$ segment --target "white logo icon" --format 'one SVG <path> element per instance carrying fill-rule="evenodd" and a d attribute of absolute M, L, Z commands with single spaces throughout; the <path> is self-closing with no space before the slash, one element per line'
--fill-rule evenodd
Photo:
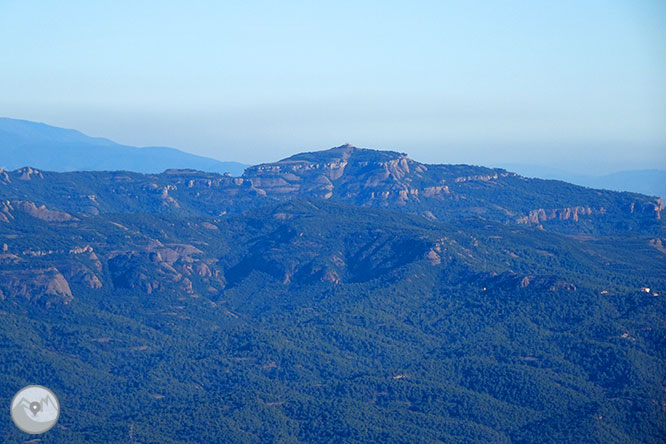
<path fill-rule="evenodd" d="M 58 421 L 60 410 L 59 402 L 55 394 L 48 389 L 42 386 L 32 385 L 23 388 L 15 395 L 11 405 L 11 417 L 16 426 L 23 431 L 30 434 L 39 434 L 44 433 L 51 429 Z"/>

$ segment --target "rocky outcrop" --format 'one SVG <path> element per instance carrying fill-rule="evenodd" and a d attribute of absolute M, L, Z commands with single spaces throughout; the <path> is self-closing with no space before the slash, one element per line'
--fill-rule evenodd
<path fill-rule="evenodd" d="M 484 181 L 484 182 L 498 179 L 498 177 L 499 177 L 497 173 L 490 175 L 478 175 L 466 176 L 456 177 L 453 182 L 459 183 L 471 181 Z"/>
<path fill-rule="evenodd" d="M 448 186 L 429 186 L 422 189 L 421 195 L 425 197 L 444 197 L 444 195 L 450 194 L 450 190 L 449 190 Z"/>
<path fill-rule="evenodd" d="M 186 244 L 168 244 L 164 245 L 158 242 L 154 242 L 141 249 L 136 249 L 125 251 L 117 251 L 111 254 L 108 261 L 109 270 L 112 283 L 116 288 L 138 289 L 149 295 L 155 291 L 176 290 L 189 295 L 194 295 L 193 279 L 201 281 L 214 290 L 224 288 L 225 283 L 222 275 L 216 270 L 211 270 L 211 263 L 207 263 L 199 256 L 203 253 L 196 247 Z"/>
<path fill-rule="evenodd" d="M 95 272 L 82 263 L 69 261 L 70 262 L 64 262 L 59 268 L 69 285 L 80 285 L 86 288 L 93 289 L 101 289 L 103 286 L 102 282 Z"/>
<path fill-rule="evenodd" d="M 539 225 L 544 222 L 553 221 L 569 221 L 578 222 L 583 219 L 589 220 L 598 217 L 602 217 L 610 213 L 614 213 L 614 218 L 619 219 L 618 224 L 622 224 L 621 218 L 627 219 L 624 225 L 639 224 L 654 224 L 661 220 L 661 213 L 663 210 L 663 204 L 660 198 L 653 201 L 632 201 L 626 210 L 620 207 L 611 209 L 604 207 L 576 206 L 570 207 L 545 209 L 541 208 L 532 210 L 526 215 L 516 218 L 515 222 L 519 224 L 528 224 Z"/>
<path fill-rule="evenodd" d="M 12 213 L 18 211 L 25 213 L 33 217 L 49 222 L 65 222 L 67 221 L 76 220 L 76 218 L 70 214 L 62 211 L 48 210 L 44 204 L 38 207 L 32 202 L 28 201 L 20 201 L 4 201 L 0 210 L 0 214 L 4 214 L 4 218 L 0 215 L 0 221 L 9 222 L 9 218 L 13 218 Z"/>
<path fill-rule="evenodd" d="M 494 288 L 513 290 L 516 289 L 524 289 L 528 288 L 532 289 L 554 291 L 576 291 L 577 287 L 573 283 L 567 282 L 555 276 L 547 276 L 521 275 L 511 272 L 505 272 L 498 274 L 492 274 L 478 277 L 479 284 L 483 286 L 483 291 Z"/>
<path fill-rule="evenodd" d="M 664 254 L 666 254 L 666 239 L 658 238 L 654 238 L 656 239 L 652 239 L 649 241 L 649 245 L 653 247 L 659 251 Z"/>
<path fill-rule="evenodd" d="M 2 299 L 19 298 L 28 300 L 48 307 L 54 304 L 69 304 L 73 299 L 72 291 L 67 281 L 57 268 L 53 267 L 43 269 L 17 270 L 0 270 L 0 290 Z"/>
<path fill-rule="evenodd" d="M 516 222 L 520 224 L 537 224 L 554 219 L 563 220 L 571 220 L 578 222 L 580 217 L 595 215 L 601 215 L 607 212 L 604 208 L 599 208 L 595 209 L 588 207 L 579 206 L 575 207 L 571 207 L 555 209 L 539 209 L 531 210 L 528 215 L 516 219 Z"/>
<path fill-rule="evenodd" d="M 8 223 L 15 217 L 11 214 L 14 210 L 14 209 L 9 201 L 0 201 L 0 222 Z"/>
<path fill-rule="evenodd" d="M 659 220 L 661 219 L 661 213 L 664 209 L 663 202 L 661 198 L 657 198 L 654 202 L 642 202 L 640 201 L 632 202 L 629 209 L 630 214 L 636 214 L 650 217 L 654 217 Z"/>
<path fill-rule="evenodd" d="M 19 179 L 25 181 L 29 181 L 35 178 L 44 179 L 43 174 L 39 171 L 30 167 L 26 167 L 20 169 L 16 171 L 18 173 Z"/>

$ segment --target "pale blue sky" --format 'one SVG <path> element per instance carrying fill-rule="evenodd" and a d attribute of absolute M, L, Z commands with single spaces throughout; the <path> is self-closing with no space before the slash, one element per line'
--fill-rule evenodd
<path fill-rule="evenodd" d="M 591 162 L 599 172 L 629 168 L 666 167 L 666 2 L 660 0 L 546 1 L 337 1 L 333 2 L 75 1 L 1 0 L 0 5 L 0 116 L 40 121 L 133 145 L 167 145 L 215 158 L 250 163 L 275 160 L 299 151 L 321 149 L 347 142 L 360 146 L 404 151 L 421 162 L 522 163 L 576 166 L 591 172 Z"/>

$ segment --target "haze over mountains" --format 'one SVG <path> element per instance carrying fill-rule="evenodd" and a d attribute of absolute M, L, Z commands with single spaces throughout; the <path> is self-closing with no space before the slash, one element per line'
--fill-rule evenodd
<path fill-rule="evenodd" d="M 189 168 L 205 171 L 223 173 L 228 172 L 234 175 L 241 175 L 246 166 L 236 162 L 223 162 L 208 158 L 187 153 L 173 148 L 163 147 L 146 147 L 140 148 L 118 144 L 107 139 L 87 136 L 75 130 L 59 128 L 41 123 L 0 117 L 0 168 L 15 169 L 28 166 L 53 171 L 78 171 L 122 170 L 141 172 L 161 172 L 170 168 Z"/>
<path fill-rule="evenodd" d="M 229 173 L 233 176 L 241 176 L 247 165 L 231 161 L 221 161 L 191 154 L 173 148 L 163 147 L 146 147 L 140 148 L 118 144 L 105 138 L 90 137 L 74 130 L 60 128 L 35 122 L 0 117 L 0 168 L 12 170 L 24 167 L 31 167 L 43 170 L 59 172 L 74 171 L 108 171 L 119 170 L 148 173 L 160 173 L 168 169 L 192 169 L 206 172 Z M 622 171 L 601 176 L 578 174 L 544 166 L 514 163 L 498 166 L 528 177 L 560 180 L 593 188 L 621 191 L 628 191 L 666 198 L 666 171 L 654 169 L 631 171 Z"/>
<path fill-rule="evenodd" d="M 505 164 L 500 166 L 528 177 L 536 177 L 546 179 L 560 180 L 592 188 L 620 191 L 630 191 L 643 194 L 657 196 L 666 199 L 666 171 L 657 169 L 631 170 L 618 172 L 602 175 L 589 175 L 573 173 L 559 169 L 535 165 L 515 164 Z"/>

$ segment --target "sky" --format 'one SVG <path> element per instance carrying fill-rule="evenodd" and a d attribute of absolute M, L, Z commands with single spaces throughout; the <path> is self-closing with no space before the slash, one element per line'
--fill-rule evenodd
<path fill-rule="evenodd" d="M 454 1 L 245 1 L 241 2 L 189 1 L 60 1 L 0 0 L 0 116 L 38 121 L 137 146 L 163 145 L 218 159 L 254 163 L 273 161 L 298 152 L 323 149 L 349 142 L 357 146 L 406 152 L 416 160 L 431 163 L 534 164 L 590 173 L 647 168 L 666 168 L 666 3 L 662 0 Z"/>

